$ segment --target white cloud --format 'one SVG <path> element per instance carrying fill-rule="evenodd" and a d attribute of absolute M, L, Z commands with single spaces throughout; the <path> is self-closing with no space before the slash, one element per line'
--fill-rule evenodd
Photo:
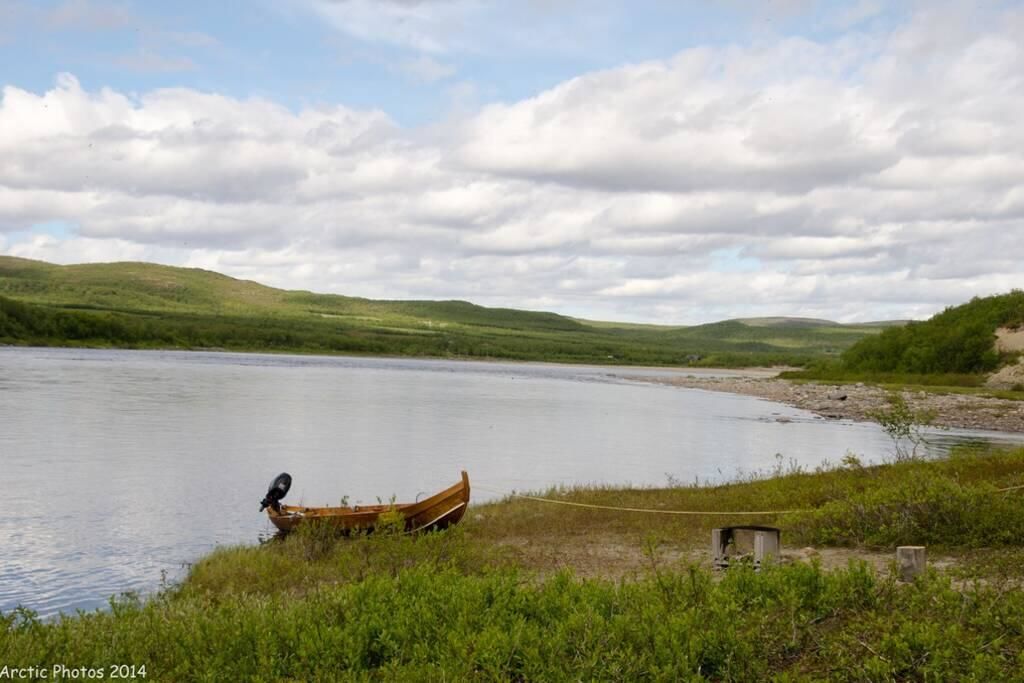
<path fill-rule="evenodd" d="M 826 44 L 797 39 L 685 51 L 667 59 L 581 75 L 526 100 L 487 106 L 435 127 L 403 131 L 383 113 L 336 106 L 292 111 L 265 99 L 238 99 L 178 87 L 133 95 L 108 90 L 88 91 L 67 74 L 44 94 L 5 87 L 0 110 L 0 251 L 61 262 L 132 258 L 206 267 L 275 285 L 367 296 L 465 298 L 496 305 L 538 305 L 576 315 L 680 323 L 744 315 L 788 314 L 849 319 L 918 316 L 967 298 L 1020 286 L 1024 240 L 1024 45 L 1011 15 L 978 27 L 929 10 L 888 34 L 850 36 Z M 428 9 L 453 12 L 460 3 L 391 2 L 387 11 L 429 25 Z M 24 235 L 33 224 L 61 220 L 76 226 L 72 236 Z M 369 4 L 348 0 L 323 10 L 370 13 Z M 440 57 L 424 57 L 427 66 L 445 67 Z"/>
<path fill-rule="evenodd" d="M 449 59 L 459 55 L 486 55 L 503 58 L 543 55 L 576 58 L 584 58 L 608 54 L 608 44 L 623 26 L 637 19 L 636 13 L 613 0 L 529 0 L 525 2 L 489 2 L 485 0 L 293 0 L 286 8 L 297 8 L 313 15 L 340 34 L 369 46 Z"/>
<path fill-rule="evenodd" d="M 484 8 L 479 0 L 305 0 L 311 9 L 343 33 L 365 41 L 386 43 L 432 54 L 446 53 L 462 43 L 460 36 L 467 23 L 467 16 Z"/>

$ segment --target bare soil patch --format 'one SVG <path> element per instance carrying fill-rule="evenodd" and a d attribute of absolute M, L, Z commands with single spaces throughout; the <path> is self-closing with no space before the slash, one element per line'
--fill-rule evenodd
<path fill-rule="evenodd" d="M 521 564 L 538 571 L 542 577 L 568 568 L 578 577 L 616 580 L 629 579 L 646 575 L 655 570 L 686 565 L 712 566 L 709 547 L 695 546 L 693 542 L 672 543 L 662 541 L 651 547 L 642 538 L 621 534 L 588 534 L 584 535 L 561 535 L 543 538 L 509 537 L 498 543 L 511 550 Z M 787 547 L 783 545 L 779 561 L 786 563 L 802 562 L 807 563 L 818 562 L 825 570 L 845 569 L 851 561 L 866 561 L 878 574 L 886 574 L 895 560 L 895 548 L 891 552 L 857 548 L 818 547 Z M 928 556 L 928 566 L 944 570 L 956 567 L 958 563 L 955 557 L 943 555 Z"/>
<path fill-rule="evenodd" d="M 998 329 L 996 333 L 997 340 L 996 345 L 997 350 L 1004 352 L 1013 352 L 1024 351 L 1024 327 L 1016 329 L 1004 328 Z"/>

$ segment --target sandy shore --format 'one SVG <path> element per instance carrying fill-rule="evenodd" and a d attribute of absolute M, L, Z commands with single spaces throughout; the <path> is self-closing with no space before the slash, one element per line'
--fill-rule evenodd
<path fill-rule="evenodd" d="M 887 407 L 887 391 L 881 388 L 862 384 L 849 384 L 837 385 L 793 382 L 777 378 L 759 368 L 746 372 L 741 376 L 719 377 L 705 376 L 695 373 L 684 375 L 675 374 L 649 377 L 623 377 L 625 379 L 754 396 L 782 403 L 810 411 L 827 418 L 861 420 L 870 420 L 869 413 Z M 934 411 L 936 425 L 953 428 L 977 429 L 1024 433 L 1024 402 L 970 395 L 950 394 L 946 395 L 903 390 L 902 395 L 912 409 Z"/>

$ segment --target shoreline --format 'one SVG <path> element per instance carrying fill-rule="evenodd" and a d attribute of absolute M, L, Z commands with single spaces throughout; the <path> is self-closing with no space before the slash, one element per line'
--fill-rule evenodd
<path fill-rule="evenodd" d="M 753 374 L 736 377 L 700 377 L 692 373 L 684 377 L 669 376 L 649 377 L 621 377 L 628 380 L 743 395 L 765 399 L 809 411 L 824 418 L 860 421 L 873 421 L 869 413 L 888 408 L 887 397 L 891 392 L 881 387 L 861 383 L 843 384 L 800 383 L 782 379 Z M 1024 402 L 969 394 L 941 394 L 922 391 L 901 390 L 900 393 L 912 411 L 934 411 L 933 425 L 938 427 L 983 430 L 1013 433 L 1024 433 Z"/>
<path fill-rule="evenodd" d="M 610 371 L 640 371 L 665 373 L 666 378 L 680 375 L 703 375 L 736 378 L 773 378 L 781 372 L 801 369 L 789 366 L 770 367 L 758 365 L 730 367 L 726 366 L 687 366 L 604 363 L 593 361 L 542 360 L 473 356 L 390 355 L 386 354 L 328 353 L 312 351 L 263 349 L 241 350 L 228 348 L 112 346 L 12 344 L 0 342 L 0 349 L 92 351 L 111 351 L 171 353 L 191 354 L 196 353 L 272 357 L 291 356 L 302 358 L 381 360 L 403 360 L 476 364 L 553 366 L 567 368 L 592 368 Z M 621 377 L 621 379 L 636 379 L 633 377 Z"/>

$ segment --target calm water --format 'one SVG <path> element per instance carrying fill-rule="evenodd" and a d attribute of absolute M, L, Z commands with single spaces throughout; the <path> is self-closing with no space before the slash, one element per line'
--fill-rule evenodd
<path fill-rule="evenodd" d="M 295 478 L 288 501 L 331 505 L 347 494 L 353 503 L 375 503 L 376 497 L 410 499 L 454 483 L 464 468 L 479 487 L 526 490 L 571 483 L 665 484 L 670 476 L 680 480 L 721 479 L 774 465 L 776 453 L 806 465 L 839 460 L 848 449 L 875 461 L 892 450 L 887 437 L 874 425 L 821 420 L 804 411 L 753 398 L 631 382 L 611 377 L 609 368 L 547 365 L 197 353 L 0 348 L 0 474 L 6 504 L 0 519 L 0 611 L 23 604 L 44 614 L 101 606 L 110 595 L 124 591 L 150 591 L 218 544 L 253 543 L 271 528 L 257 506 L 271 477 L 286 470 Z M 1014 440 L 1014 436 L 951 431 L 942 435 L 939 449 L 966 439 Z M 617 375 L 646 375 L 654 371 L 614 369 Z M 476 488 L 474 501 L 496 496 Z"/>

